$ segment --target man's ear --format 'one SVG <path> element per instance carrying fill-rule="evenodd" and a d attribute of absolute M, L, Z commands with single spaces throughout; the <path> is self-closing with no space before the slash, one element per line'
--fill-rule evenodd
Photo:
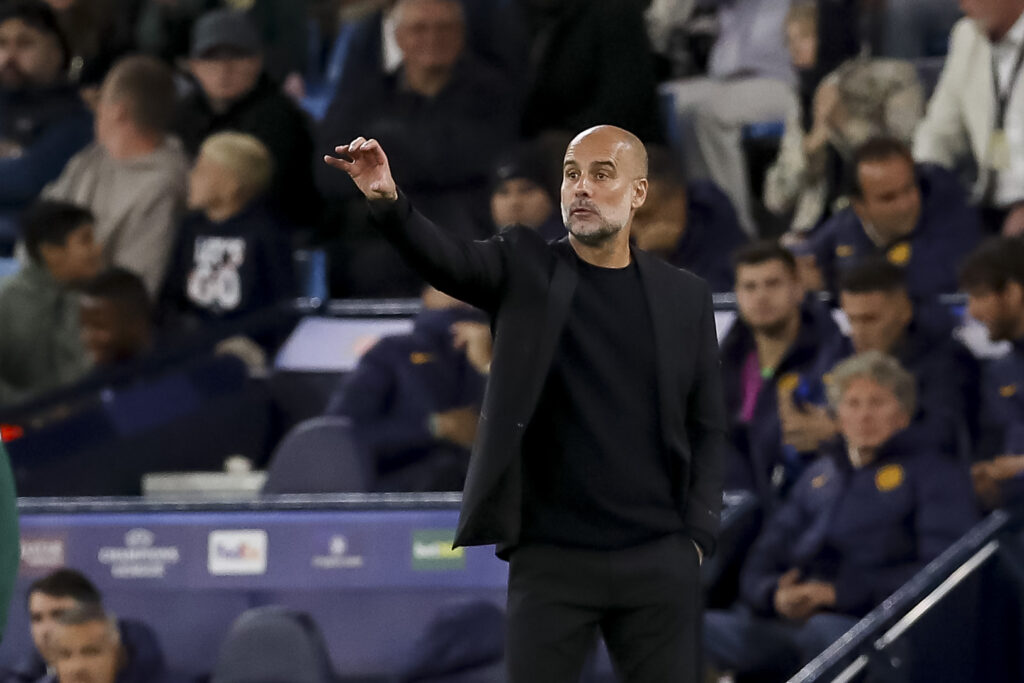
<path fill-rule="evenodd" d="M 641 178 L 636 182 L 631 203 L 631 207 L 636 210 L 643 206 L 647 199 L 649 187 L 649 181 L 645 178 Z"/>

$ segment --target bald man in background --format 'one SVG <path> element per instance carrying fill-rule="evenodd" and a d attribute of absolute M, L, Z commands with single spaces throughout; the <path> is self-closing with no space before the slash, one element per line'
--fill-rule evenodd
<path fill-rule="evenodd" d="M 386 156 L 377 141 L 358 138 L 324 161 L 348 173 L 368 200 L 372 221 L 427 282 L 489 313 L 495 335 L 490 376 L 464 492 L 455 546 L 496 544 L 498 556 L 510 561 L 506 658 L 513 683 L 562 683 L 578 680 L 585 656 L 600 631 L 623 679 L 632 683 L 697 681 L 697 626 L 700 608 L 699 562 L 714 549 L 720 513 L 725 424 L 712 302 L 707 283 L 629 245 L 632 216 L 647 198 L 647 151 L 633 133 L 602 125 L 576 135 L 564 157 L 560 207 L 569 236 L 549 245 L 535 231 L 515 226 L 484 242 L 455 238 L 417 213 L 396 186 Z"/>

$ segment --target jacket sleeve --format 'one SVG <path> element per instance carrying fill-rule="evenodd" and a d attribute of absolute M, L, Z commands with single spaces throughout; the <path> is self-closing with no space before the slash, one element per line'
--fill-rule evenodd
<path fill-rule="evenodd" d="M 766 174 L 764 184 L 764 204 L 769 211 L 782 214 L 792 210 L 800 196 L 809 183 L 809 163 L 803 150 L 804 134 L 800 125 L 799 107 L 795 107 L 787 118 L 784 133 L 777 158 Z"/>
<path fill-rule="evenodd" d="M 726 420 L 713 305 L 710 293 L 705 284 L 702 295 L 703 307 L 700 317 L 698 355 L 695 377 L 687 399 L 686 431 L 690 442 L 690 473 L 686 498 L 685 522 L 691 535 L 708 555 L 714 552 L 719 527 L 724 473 L 724 459 L 726 451 Z"/>
<path fill-rule="evenodd" d="M 915 133 L 913 149 L 915 159 L 920 162 L 932 162 L 951 168 L 964 156 L 969 153 L 970 147 L 959 99 L 959 92 L 965 85 L 960 65 L 966 55 L 963 43 L 968 36 L 965 32 L 970 30 L 963 21 L 953 29 L 949 54 L 942 71 L 935 91 L 927 107 L 926 113 Z"/>
<path fill-rule="evenodd" d="M 183 196 L 167 187 L 162 193 L 154 197 L 133 214 L 129 228 L 132 234 L 120 234 L 112 258 L 115 264 L 133 271 L 143 279 L 150 295 L 155 297 L 160 291 L 172 253 L 175 233 L 183 206 Z"/>
<path fill-rule="evenodd" d="M 740 576 L 740 598 L 758 614 L 774 615 L 774 598 L 779 579 L 785 572 L 792 568 L 790 562 L 790 545 L 808 525 L 801 505 L 800 492 L 802 482 L 798 482 L 787 500 L 765 524 L 747 557 Z"/>
<path fill-rule="evenodd" d="M 916 480 L 914 526 L 916 559 L 869 572 L 857 567 L 845 567 L 835 580 L 836 610 L 852 614 L 863 614 L 879 604 L 966 533 L 976 521 L 978 516 L 968 474 L 961 465 L 942 456 L 935 456 L 927 460 L 927 469 L 920 468 L 914 473 Z"/>
<path fill-rule="evenodd" d="M 441 291 L 492 314 L 497 308 L 508 272 L 506 236 L 499 235 L 483 241 L 472 241 L 452 235 L 414 210 L 406 197 L 400 191 L 398 201 L 375 200 L 369 201 L 371 221 L 402 255 L 406 261 L 421 277 Z"/>
<path fill-rule="evenodd" d="M 68 160 L 89 143 L 92 137 L 92 124 L 89 116 L 83 115 L 67 121 L 44 134 L 19 157 L 0 160 L 0 177 L 4 178 L 0 186 L 0 205 L 21 206 L 35 199 L 47 183 L 58 177 Z"/>
<path fill-rule="evenodd" d="M 371 349 L 363 358 L 353 373 L 346 378 L 341 388 L 331 398 L 325 413 L 347 417 L 352 420 L 355 433 L 363 446 L 371 450 L 375 457 L 385 459 L 390 455 L 398 455 L 407 450 L 429 446 L 433 441 L 427 423 L 427 415 L 412 417 L 405 415 L 394 415 L 391 410 L 391 396 L 395 389 L 394 375 L 386 359 L 380 357 Z"/>

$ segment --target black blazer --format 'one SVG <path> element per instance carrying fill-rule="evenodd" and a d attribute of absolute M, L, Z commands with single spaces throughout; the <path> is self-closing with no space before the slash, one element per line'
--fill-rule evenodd
<path fill-rule="evenodd" d="M 494 336 L 493 361 L 463 495 L 455 546 L 496 543 L 499 556 L 505 557 L 518 542 L 521 522 L 521 440 L 539 400 L 578 280 L 576 258 L 567 238 L 548 244 L 533 230 L 515 227 L 485 241 L 471 242 L 452 236 L 412 209 L 403 194 L 398 201 L 370 201 L 371 220 L 416 270 L 434 286 L 491 314 Z M 633 251 L 651 309 L 659 379 L 658 395 L 664 444 L 682 462 L 675 488 L 677 505 L 690 534 L 708 554 L 714 550 L 721 506 L 726 427 L 711 295 L 705 282 L 634 247 Z"/>

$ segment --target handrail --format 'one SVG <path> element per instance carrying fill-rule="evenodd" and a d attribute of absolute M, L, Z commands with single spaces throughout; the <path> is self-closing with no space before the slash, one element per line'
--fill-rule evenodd
<path fill-rule="evenodd" d="M 946 594 L 984 563 L 999 546 L 994 537 L 1008 528 L 1015 519 L 1007 510 L 996 510 L 976 525 L 938 557 L 918 572 L 908 581 L 852 627 L 849 631 L 806 665 L 790 679 L 788 683 L 810 683 L 820 681 L 846 680 L 867 665 L 868 657 L 865 651 L 883 649 L 928 611 Z M 833 677 L 832 672 L 851 659 L 855 660 Z M 888 629 L 881 637 L 877 635 L 882 628 Z M 859 667 L 852 673 L 847 672 L 854 667 Z M 922 603 L 927 603 L 925 607 L 917 609 Z"/>

